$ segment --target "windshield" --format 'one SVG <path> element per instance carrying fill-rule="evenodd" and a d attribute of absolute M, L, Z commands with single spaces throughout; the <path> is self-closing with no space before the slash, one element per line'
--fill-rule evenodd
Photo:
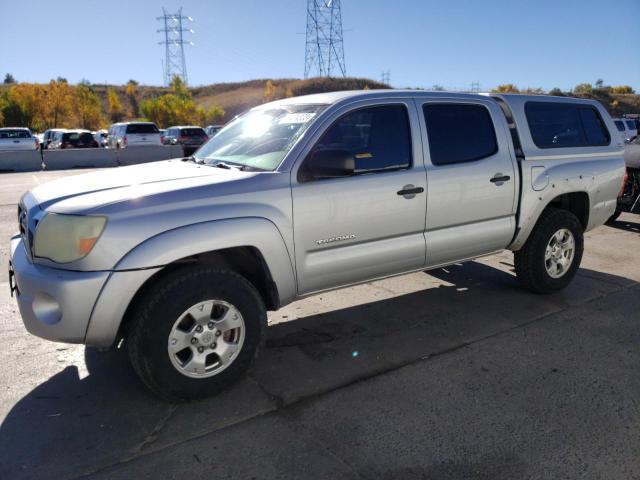
<path fill-rule="evenodd" d="M 268 109 L 250 111 L 232 122 L 221 130 L 195 153 L 196 158 L 208 164 L 222 163 L 250 167 L 258 169 L 271 171 L 276 169 L 290 149 L 310 124 L 313 118 L 327 106 L 325 105 L 284 105 Z"/>

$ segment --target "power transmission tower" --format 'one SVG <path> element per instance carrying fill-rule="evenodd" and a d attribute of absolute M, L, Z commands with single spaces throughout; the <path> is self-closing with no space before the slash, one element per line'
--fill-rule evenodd
<path fill-rule="evenodd" d="M 346 78 L 346 71 L 344 55 L 341 4 L 340 0 L 307 0 L 306 50 L 304 75 L 307 79 L 312 70 L 316 70 L 319 76 L 331 77 L 334 69 L 342 76 Z"/>
<path fill-rule="evenodd" d="M 478 82 L 472 82 L 471 85 L 471 91 L 472 93 L 476 93 L 480 91 L 480 83 Z"/>
<path fill-rule="evenodd" d="M 381 83 L 386 85 L 390 85 L 390 71 L 388 70 L 381 72 Z"/>
<path fill-rule="evenodd" d="M 193 33 L 193 30 L 189 29 L 183 27 L 183 21 L 193 21 L 192 17 L 182 16 L 182 8 L 179 9 L 177 13 L 168 13 L 163 7 L 163 16 L 157 17 L 156 19 L 163 22 L 164 27 L 156 31 L 164 33 L 164 41 L 159 42 L 160 45 L 165 45 L 165 58 L 163 70 L 165 85 L 169 85 L 174 76 L 178 76 L 187 84 L 188 80 L 184 49 L 185 44 L 193 45 L 190 41 L 183 40 L 183 33 Z"/>

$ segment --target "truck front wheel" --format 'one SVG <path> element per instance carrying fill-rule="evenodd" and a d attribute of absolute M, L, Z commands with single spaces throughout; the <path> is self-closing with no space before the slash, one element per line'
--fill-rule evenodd
<path fill-rule="evenodd" d="M 133 368 L 148 388 L 158 396 L 171 401 L 201 398 L 218 393 L 239 379 L 251 364 L 263 339 L 266 326 L 266 313 L 264 304 L 258 292 L 248 280 L 232 271 L 203 266 L 178 270 L 163 277 L 143 294 L 133 309 L 129 334 L 125 340 Z"/>
<path fill-rule="evenodd" d="M 584 243 L 582 226 L 576 216 L 567 210 L 555 209 L 548 209 L 541 216 L 522 249 L 514 253 L 514 260 L 516 273 L 519 280 L 524 287 L 536 293 L 551 293 L 565 288 L 574 277 L 580 264 L 583 253 Z"/>

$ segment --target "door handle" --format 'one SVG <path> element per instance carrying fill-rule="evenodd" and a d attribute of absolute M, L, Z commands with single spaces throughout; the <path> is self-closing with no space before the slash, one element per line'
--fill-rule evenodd
<path fill-rule="evenodd" d="M 499 186 L 506 182 L 510 180 L 510 176 L 506 175 L 502 175 L 501 173 L 497 173 L 495 176 L 490 179 L 490 182 L 494 183 Z"/>
<path fill-rule="evenodd" d="M 412 198 L 417 194 L 425 192 L 423 187 L 416 187 L 412 185 L 405 185 L 402 190 L 397 191 L 397 195 L 404 196 L 407 198 Z"/>

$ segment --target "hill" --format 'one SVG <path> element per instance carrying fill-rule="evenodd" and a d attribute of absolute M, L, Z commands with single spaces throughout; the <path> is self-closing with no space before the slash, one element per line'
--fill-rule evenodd
<path fill-rule="evenodd" d="M 28 126 L 37 132 L 54 126 L 75 128 L 80 127 L 94 129 L 107 127 L 112 121 L 139 118 L 144 115 L 140 106 L 144 100 L 164 98 L 164 94 L 175 93 L 168 87 L 140 85 L 133 81 L 126 85 L 84 84 L 68 85 L 63 81 L 53 82 L 46 84 L 0 84 L 0 126 L 19 125 Z M 203 123 L 207 122 L 224 123 L 250 108 L 270 100 L 315 93 L 344 90 L 390 88 L 389 86 L 367 78 L 328 78 L 284 79 L 258 79 L 242 82 L 222 83 L 186 88 L 183 96 L 191 103 L 187 109 L 180 110 L 175 102 L 158 102 L 170 118 L 172 112 L 183 111 L 198 113 L 189 116 L 187 122 Z M 615 117 L 633 113 L 640 113 L 640 95 L 633 93 L 615 93 L 620 87 L 601 86 L 594 88 L 589 84 L 580 84 L 572 92 L 562 92 L 555 88 L 549 94 L 596 99 Z M 516 85 L 506 84 L 498 87 L 500 91 L 518 92 Z M 175 121 L 165 117 L 164 121 L 153 117 L 162 128 Z M 545 93 L 540 89 L 522 91 L 522 93 L 540 94 Z M 211 115 L 213 107 L 221 107 L 225 113 L 220 117 L 220 110 Z M 18 87 L 19 92 L 12 94 L 14 85 Z M 114 101 L 119 109 L 113 109 Z"/>
<path fill-rule="evenodd" d="M 390 88 L 389 86 L 376 81 L 364 78 L 311 78 L 309 79 L 257 79 L 243 82 L 221 83 L 188 88 L 196 103 L 206 109 L 216 106 L 223 108 L 225 113 L 222 124 L 248 109 L 272 99 L 333 91 L 346 90 Z M 170 92 L 168 88 L 164 87 L 137 85 L 136 90 L 136 98 L 138 102 Z M 127 86 L 93 84 L 92 88 L 100 98 L 106 110 L 106 88 L 114 88 L 124 100 Z M 272 87 L 271 91 L 267 91 L 267 82 L 271 82 Z"/>

